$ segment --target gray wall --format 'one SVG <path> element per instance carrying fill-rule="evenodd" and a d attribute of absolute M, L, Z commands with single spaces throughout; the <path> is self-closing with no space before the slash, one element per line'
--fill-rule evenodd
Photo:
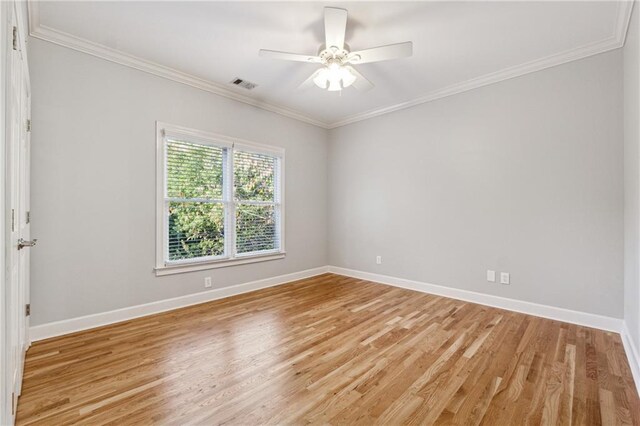
<path fill-rule="evenodd" d="M 640 289 L 639 274 L 640 210 L 639 206 L 640 196 L 640 170 L 639 166 L 640 146 L 640 130 L 639 126 L 640 116 L 640 52 L 639 29 L 640 14 L 637 2 L 634 7 L 626 42 L 623 52 L 624 58 L 624 140 L 625 174 L 624 186 L 625 190 L 625 214 L 624 218 L 625 234 L 625 292 L 624 309 L 625 319 L 631 339 L 636 348 L 640 353 Z"/>
<path fill-rule="evenodd" d="M 329 264 L 621 318 L 623 309 L 623 62 L 621 49 L 333 130 L 325 130 L 32 38 L 30 52 L 33 91 L 32 235 L 40 240 L 32 260 L 32 326 L 202 291 L 204 276 L 212 276 L 216 288 Z M 287 258 L 283 260 L 156 278 L 153 272 L 155 249 L 155 148 L 154 123 L 158 120 L 286 147 Z M 506 286 L 485 281 L 486 269 L 511 272 L 512 285 Z M 383 256 L 383 265 L 375 265 L 375 255 Z"/>
<path fill-rule="evenodd" d="M 327 265 L 327 186 L 327 134 L 325 130 L 275 114 L 36 39 L 30 39 L 30 61 L 33 92 L 32 235 L 40 240 L 32 258 L 32 325 L 86 315 L 202 291 L 204 276 L 212 276 L 215 288 Z M 155 124 L 157 120 L 284 147 L 286 151 L 286 259 L 156 278 L 153 272 L 155 254 Z"/>
<path fill-rule="evenodd" d="M 340 128 L 331 131 L 329 154 L 330 232 L 329 261 L 333 265 L 620 318 L 623 311 L 623 130 L 622 52 L 617 50 Z M 486 269 L 512 273 L 510 286 L 485 281 Z M 383 256 L 383 264 L 375 265 L 375 255 Z"/>

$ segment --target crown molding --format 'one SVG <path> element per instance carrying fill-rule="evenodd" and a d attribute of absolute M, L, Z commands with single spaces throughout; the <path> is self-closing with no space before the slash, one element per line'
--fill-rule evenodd
<path fill-rule="evenodd" d="M 47 41 L 135 69 L 184 84 L 275 113 L 323 128 L 328 128 L 328 124 L 310 117 L 294 110 L 278 105 L 261 101 L 232 91 L 220 84 L 168 67 L 141 58 L 70 34 L 41 24 L 39 18 L 38 2 L 28 1 L 29 17 L 29 32 L 32 37 Z"/>
<path fill-rule="evenodd" d="M 625 44 L 633 8 L 637 0 L 624 0 L 618 3 L 618 10 L 616 22 L 614 32 L 614 36 L 618 42 L 621 48 Z"/>
<path fill-rule="evenodd" d="M 362 113 L 353 115 L 329 125 L 330 129 L 336 128 L 425 103 L 510 79 L 560 65 L 619 48 L 624 45 L 634 1 L 623 1 L 618 3 L 617 17 L 613 35 L 603 40 L 565 51 L 532 61 L 475 78 L 440 89 L 414 99 L 401 103 L 386 107 L 375 109 Z"/>
<path fill-rule="evenodd" d="M 433 91 L 408 101 L 352 115 L 338 121 L 329 123 L 310 117 L 301 112 L 279 105 L 257 100 L 230 90 L 223 85 L 116 50 L 41 24 L 39 17 L 38 1 L 28 1 L 29 27 L 31 36 L 145 72 L 219 95 L 231 99 L 326 129 L 332 129 L 411 107 L 507 80 L 619 48 L 624 45 L 634 3 L 633 0 L 618 1 L 617 17 L 613 33 L 609 38 L 488 74 Z"/>

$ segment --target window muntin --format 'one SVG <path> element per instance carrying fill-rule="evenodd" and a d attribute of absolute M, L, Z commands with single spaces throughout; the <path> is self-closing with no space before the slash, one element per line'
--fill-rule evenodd
<path fill-rule="evenodd" d="M 163 185 L 162 210 L 162 233 L 159 237 L 162 253 L 158 258 L 158 269 L 179 265 L 200 264 L 204 262 L 230 262 L 241 259 L 245 262 L 252 257 L 284 253 L 282 237 L 282 183 L 283 151 L 277 148 L 232 141 L 224 137 L 210 137 L 199 132 L 195 135 L 182 134 L 167 130 L 166 125 L 159 133 L 159 158 L 161 169 L 159 176 Z"/>

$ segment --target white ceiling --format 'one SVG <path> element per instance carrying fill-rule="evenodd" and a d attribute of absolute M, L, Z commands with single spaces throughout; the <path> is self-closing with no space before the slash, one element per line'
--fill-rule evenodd
<path fill-rule="evenodd" d="M 255 104 L 320 125 L 331 127 L 486 84 L 622 46 L 631 7 L 629 2 L 604 1 L 534 2 L 286 2 L 118 2 L 34 2 L 30 4 L 30 21 L 32 35 L 140 68 L 161 75 L 167 67 L 187 74 L 174 73 L 178 80 L 194 79 L 211 90 Z M 375 84 L 374 90 L 363 93 L 349 87 L 340 94 L 316 89 L 301 91 L 296 87 L 316 69 L 318 65 L 273 60 L 257 56 L 261 48 L 315 55 L 323 39 L 323 7 L 329 5 L 348 9 L 349 15 L 346 40 L 353 50 L 413 40 L 414 57 L 379 63 L 358 65 L 357 69 Z M 236 76 L 257 83 L 258 87 L 251 92 L 228 84 Z"/>

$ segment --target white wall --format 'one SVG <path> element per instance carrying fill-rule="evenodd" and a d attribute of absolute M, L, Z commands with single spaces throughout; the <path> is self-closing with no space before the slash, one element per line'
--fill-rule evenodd
<path fill-rule="evenodd" d="M 39 239 L 37 248 L 32 251 L 32 326 L 203 291 L 203 277 L 212 275 L 215 288 L 327 265 L 327 193 L 326 189 L 327 153 L 327 131 L 316 127 L 46 42 L 30 38 L 30 61 L 33 91 L 32 172 L 32 236 Z M 153 271 L 155 255 L 155 120 L 204 130 L 286 148 L 286 259 L 156 278 Z"/>
<path fill-rule="evenodd" d="M 624 57 L 624 142 L 625 178 L 624 182 L 625 192 L 625 215 L 624 219 L 625 233 L 625 275 L 624 308 L 625 320 L 629 333 L 629 337 L 639 354 L 640 352 L 640 285 L 639 276 L 640 210 L 639 206 L 640 196 L 640 170 L 639 166 L 640 156 L 640 48 L 639 31 L 640 13 L 637 2 L 634 7 L 623 53 Z"/>
<path fill-rule="evenodd" d="M 329 260 L 332 265 L 409 279 L 613 317 L 623 317 L 623 217 L 622 52 L 617 50 L 340 128 L 331 131 L 329 154 L 330 229 Z M 488 283 L 485 278 L 487 268 L 511 273 L 511 286 Z M 375 255 L 383 256 L 383 265 L 375 265 Z"/>

